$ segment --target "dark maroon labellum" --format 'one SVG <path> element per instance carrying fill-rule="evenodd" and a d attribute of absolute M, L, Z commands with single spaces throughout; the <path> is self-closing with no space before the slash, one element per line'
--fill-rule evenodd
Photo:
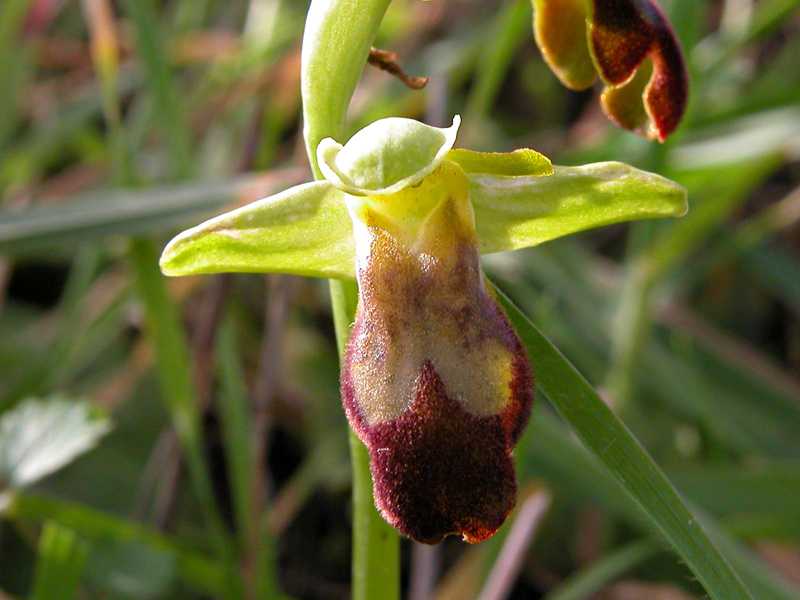
<path fill-rule="evenodd" d="M 352 427 L 369 449 L 376 505 L 388 522 L 405 534 L 423 543 L 437 543 L 451 533 L 473 543 L 485 540 L 498 529 L 515 504 L 517 490 L 511 452 L 529 416 L 532 399 L 532 377 L 525 351 L 501 309 L 485 288 L 473 232 L 459 214 L 458 200 L 445 199 L 426 222 L 429 229 L 410 247 L 375 221 L 367 224 L 370 245 L 368 259 L 359 263 L 360 302 L 342 370 L 342 399 Z"/>

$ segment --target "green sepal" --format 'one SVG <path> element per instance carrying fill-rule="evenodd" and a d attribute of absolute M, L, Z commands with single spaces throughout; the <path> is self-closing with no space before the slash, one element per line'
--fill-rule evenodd
<path fill-rule="evenodd" d="M 575 167 L 555 167 L 551 176 L 520 176 L 468 173 L 470 199 L 474 212 L 481 254 L 529 247 L 579 231 L 631 220 L 684 215 L 687 209 L 686 190 L 679 185 L 663 177 L 615 161 Z M 160 262 L 163 273 L 170 276 L 231 272 L 278 272 L 325 278 L 353 278 L 355 271 L 355 250 L 352 224 L 345 200 L 348 195 L 326 181 L 301 185 L 212 219 L 177 236 L 165 248 Z"/>
<path fill-rule="evenodd" d="M 160 261 L 162 273 L 172 276 L 232 272 L 275 272 L 327 278 L 354 278 L 354 247 L 351 222 L 344 200 L 344 193 L 324 181 L 299 185 L 273 196 L 255 202 L 207 221 L 176 236 L 165 248 Z"/>
<path fill-rule="evenodd" d="M 687 193 L 683 187 L 659 175 L 639 170 L 619 162 L 604 162 L 575 167 L 556 166 L 553 175 L 548 177 L 504 177 L 470 174 L 470 198 L 474 208 L 481 253 L 490 253 L 529 247 L 573 233 L 601 226 L 638 219 L 681 216 L 687 212 Z"/>
<path fill-rule="evenodd" d="M 448 151 L 447 159 L 457 163 L 466 173 L 489 174 L 500 176 L 550 176 L 553 172 L 553 167 L 551 162 L 546 156 L 532 149 L 524 148 L 505 153 L 491 152 L 481 152 L 459 148 Z"/>

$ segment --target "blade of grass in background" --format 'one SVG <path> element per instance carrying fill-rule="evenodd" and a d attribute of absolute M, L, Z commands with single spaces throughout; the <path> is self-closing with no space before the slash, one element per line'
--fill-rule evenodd
<path fill-rule="evenodd" d="M 538 385 L 591 451 L 644 510 L 657 528 L 686 562 L 711 596 L 717 600 L 753 598 L 737 574 L 704 531 L 704 526 L 688 509 L 679 495 L 648 454 L 599 397 L 586 381 L 563 356 L 533 325 L 501 291 L 497 290 L 501 301 L 528 351 L 535 370 Z"/>
<path fill-rule="evenodd" d="M 661 549 L 658 545 L 649 540 L 645 540 L 629 544 L 597 560 L 588 567 L 560 584 L 546 596 L 544 600 L 583 600 L 590 597 L 627 572 L 657 555 Z"/>
<path fill-rule="evenodd" d="M 540 408 L 536 410 L 527 434 L 531 437 L 530 454 L 527 460 L 537 477 L 544 476 L 571 497 L 590 499 L 598 502 L 608 511 L 619 516 L 646 534 L 657 533 L 664 536 L 655 519 L 659 515 L 648 511 L 647 507 L 639 503 L 629 491 L 632 485 L 621 483 L 616 477 L 613 470 L 604 466 L 598 456 L 590 452 L 586 447 L 577 445 L 555 418 Z M 765 564 L 735 542 L 705 515 L 702 515 L 703 526 L 717 547 L 744 578 L 754 597 L 760 600 L 790 600 L 796 597 L 796 591 L 774 574 Z M 689 530 L 691 536 L 708 535 L 699 532 L 694 516 L 692 522 L 678 525 Z M 631 470 L 631 466 L 621 466 L 620 470 L 627 472 Z M 696 509 L 692 509 L 696 516 L 701 516 Z M 729 597 L 740 598 L 749 597 L 737 595 Z"/>
<path fill-rule="evenodd" d="M 216 352 L 218 357 L 221 386 L 218 404 L 218 409 L 222 422 L 222 430 L 235 516 L 239 538 L 240 554 L 254 564 L 243 564 L 243 568 L 250 574 L 255 582 L 255 595 L 259 598 L 279 598 L 276 550 L 276 544 L 267 526 L 267 513 L 257 513 L 253 505 L 253 486 L 258 485 L 253 479 L 257 462 L 251 441 L 253 436 L 249 413 L 248 394 L 237 350 L 237 337 L 233 321 L 229 318 L 223 322 L 218 336 Z"/>
<path fill-rule="evenodd" d="M 248 536 L 256 528 L 252 506 L 250 475 L 252 471 L 251 429 L 249 419 L 248 393 L 245 384 L 245 377 L 240 365 L 237 349 L 237 338 L 233 322 L 229 319 L 222 324 L 217 341 L 221 390 L 218 400 L 218 408 L 222 424 L 223 438 L 225 442 L 226 462 L 230 479 L 234 510 L 241 549 L 247 548 Z"/>
<path fill-rule="evenodd" d="M 236 551 L 219 514 L 203 450 L 201 416 L 192 380 L 188 347 L 177 308 L 170 297 L 163 277 L 158 268 L 158 253 L 152 240 L 133 239 L 129 250 L 137 287 L 143 303 L 148 336 L 152 341 L 156 356 L 156 368 L 164 400 L 170 411 L 172 423 L 185 454 L 194 489 L 203 510 L 212 540 L 220 558 L 229 567 L 228 580 L 223 597 L 233 599 L 243 598 L 243 589 L 234 568 Z M 181 113 L 166 54 L 161 43 L 159 26 L 152 4 L 148 1 L 125 3 L 133 17 L 140 57 L 144 65 L 147 86 L 153 97 L 162 132 L 166 135 L 173 175 L 179 179 L 190 174 L 189 132 Z M 121 128 L 117 127 L 114 115 L 120 115 L 119 98 L 106 96 L 104 104 L 110 128 L 109 143 L 114 151 L 115 172 L 120 177 L 136 177 L 127 167 L 128 156 L 125 136 Z M 115 79 L 116 71 L 109 55 L 96 55 L 95 59 L 109 56 L 108 60 L 98 64 L 99 75 L 106 79 L 105 91 L 112 94 L 115 87 L 108 79 Z M 133 181 L 122 179 L 118 183 L 129 184 Z M 106 7 L 106 14 L 111 16 L 111 7 Z M 95 27 L 94 31 L 97 35 L 103 28 Z"/>
<path fill-rule="evenodd" d="M 203 593 L 216 597 L 225 597 L 226 593 L 228 573 L 221 566 L 185 544 L 179 544 L 167 537 L 131 521 L 113 516 L 82 505 L 33 494 L 19 492 L 13 495 L 5 513 L 11 518 L 27 522 L 39 522 L 44 523 L 51 521 L 66 529 L 71 530 L 86 540 L 95 541 L 137 542 L 174 556 L 179 573 L 185 583 Z"/>
<path fill-rule="evenodd" d="M 180 105 L 179 96 L 172 81 L 173 77 L 170 68 L 170 58 L 165 50 L 160 36 L 161 26 L 152 0 L 126 0 L 124 5 L 133 19 L 137 42 L 137 51 L 146 69 L 149 89 L 153 95 L 159 127 L 165 138 L 171 163 L 171 172 L 175 178 L 186 178 L 192 172 L 191 136 Z"/>
<path fill-rule="evenodd" d="M 78 537 L 75 532 L 51 521 L 47 521 L 40 536 L 36 572 L 31 600 L 71 600 L 77 596 L 79 583 L 85 564 L 88 551 L 88 545 Z"/>
<path fill-rule="evenodd" d="M 216 212 L 224 207 L 255 200 L 300 182 L 304 170 L 288 167 L 276 169 L 265 175 L 250 175 L 228 180 L 164 185 L 136 191 L 120 189 L 82 195 L 55 206 L 35 207 L 23 210 L 0 211 L 0 253 L 13 256 L 57 246 L 66 247 L 77 243 L 118 235 L 156 234 L 169 231 L 178 226 L 192 223 Z"/>
<path fill-rule="evenodd" d="M 19 99 L 21 91 L 29 73 L 29 66 L 30 54 L 27 46 L 21 42 L 22 32 L 22 27 L 28 7 L 29 0 L 6 0 L 0 7 L 0 79 L 3 83 L 3 92 L 0 96 L 0 152 L 4 150 L 8 139 L 15 127 L 20 105 Z"/>
<path fill-rule="evenodd" d="M 494 102 L 519 45 L 530 38 L 530 28 L 532 20 L 530 0 L 513 0 L 500 10 L 486 33 L 487 43 L 485 47 L 487 51 L 481 53 L 476 71 L 476 80 L 466 101 L 464 124 L 479 123 L 489 111 Z M 459 145 L 473 147 L 462 139 Z"/>

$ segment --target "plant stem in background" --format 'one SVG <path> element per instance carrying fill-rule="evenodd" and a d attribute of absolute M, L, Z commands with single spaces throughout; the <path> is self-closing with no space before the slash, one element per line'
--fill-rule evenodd
<path fill-rule="evenodd" d="M 347 107 L 366 63 L 378 28 L 391 0 L 313 0 L 309 9 L 303 41 L 301 78 L 304 124 L 304 137 L 309 158 L 315 178 L 321 178 L 316 156 L 316 148 L 321 140 L 327 137 L 342 140 Z M 374 504 L 368 452 L 351 430 L 349 434 L 353 475 L 353 518 L 352 597 L 356 600 L 395 600 L 400 593 L 399 556 L 399 537 L 377 512 Z M 330 291 L 340 357 L 344 351 L 357 304 L 356 283 L 330 280 Z"/>

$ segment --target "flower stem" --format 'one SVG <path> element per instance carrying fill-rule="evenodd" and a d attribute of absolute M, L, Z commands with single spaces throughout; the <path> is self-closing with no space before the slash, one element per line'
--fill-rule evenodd
<path fill-rule="evenodd" d="M 317 144 L 326 137 L 340 138 L 343 132 L 347 107 L 365 65 L 378 28 L 391 0 L 313 0 L 308 12 L 302 50 L 302 90 L 305 141 L 314 177 L 321 178 L 316 156 Z M 350 442 L 353 477 L 352 598 L 356 600 L 394 600 L 399 598 L 399 539 L 395 531 L 381 518 L 374 506 L 368 452 L 350 430 Z M 357 303 L 357 288 L 355 282 L 330 280 L 330 288 L 333 314 L 340 357 L 343 355 Z"/>
<path fill-rule="evenodd" d="M 350 429 L 349 435 L 353 483 L 353 511 L 352 598 L 356 600 L 366 600 L 377 598 L 384 600 L 394 600 L 399 598 L 400 587 L 399 574 L 399 538 L 394 530 L 383 519 L 376 510 L 372 492 L 372 483 L 367 449 Z M 344 351 L 357 304 L 357 288 L 355 282 L 350 281 L 330 280 L 330 287 L 333 315 L 340 358 Z"/>

